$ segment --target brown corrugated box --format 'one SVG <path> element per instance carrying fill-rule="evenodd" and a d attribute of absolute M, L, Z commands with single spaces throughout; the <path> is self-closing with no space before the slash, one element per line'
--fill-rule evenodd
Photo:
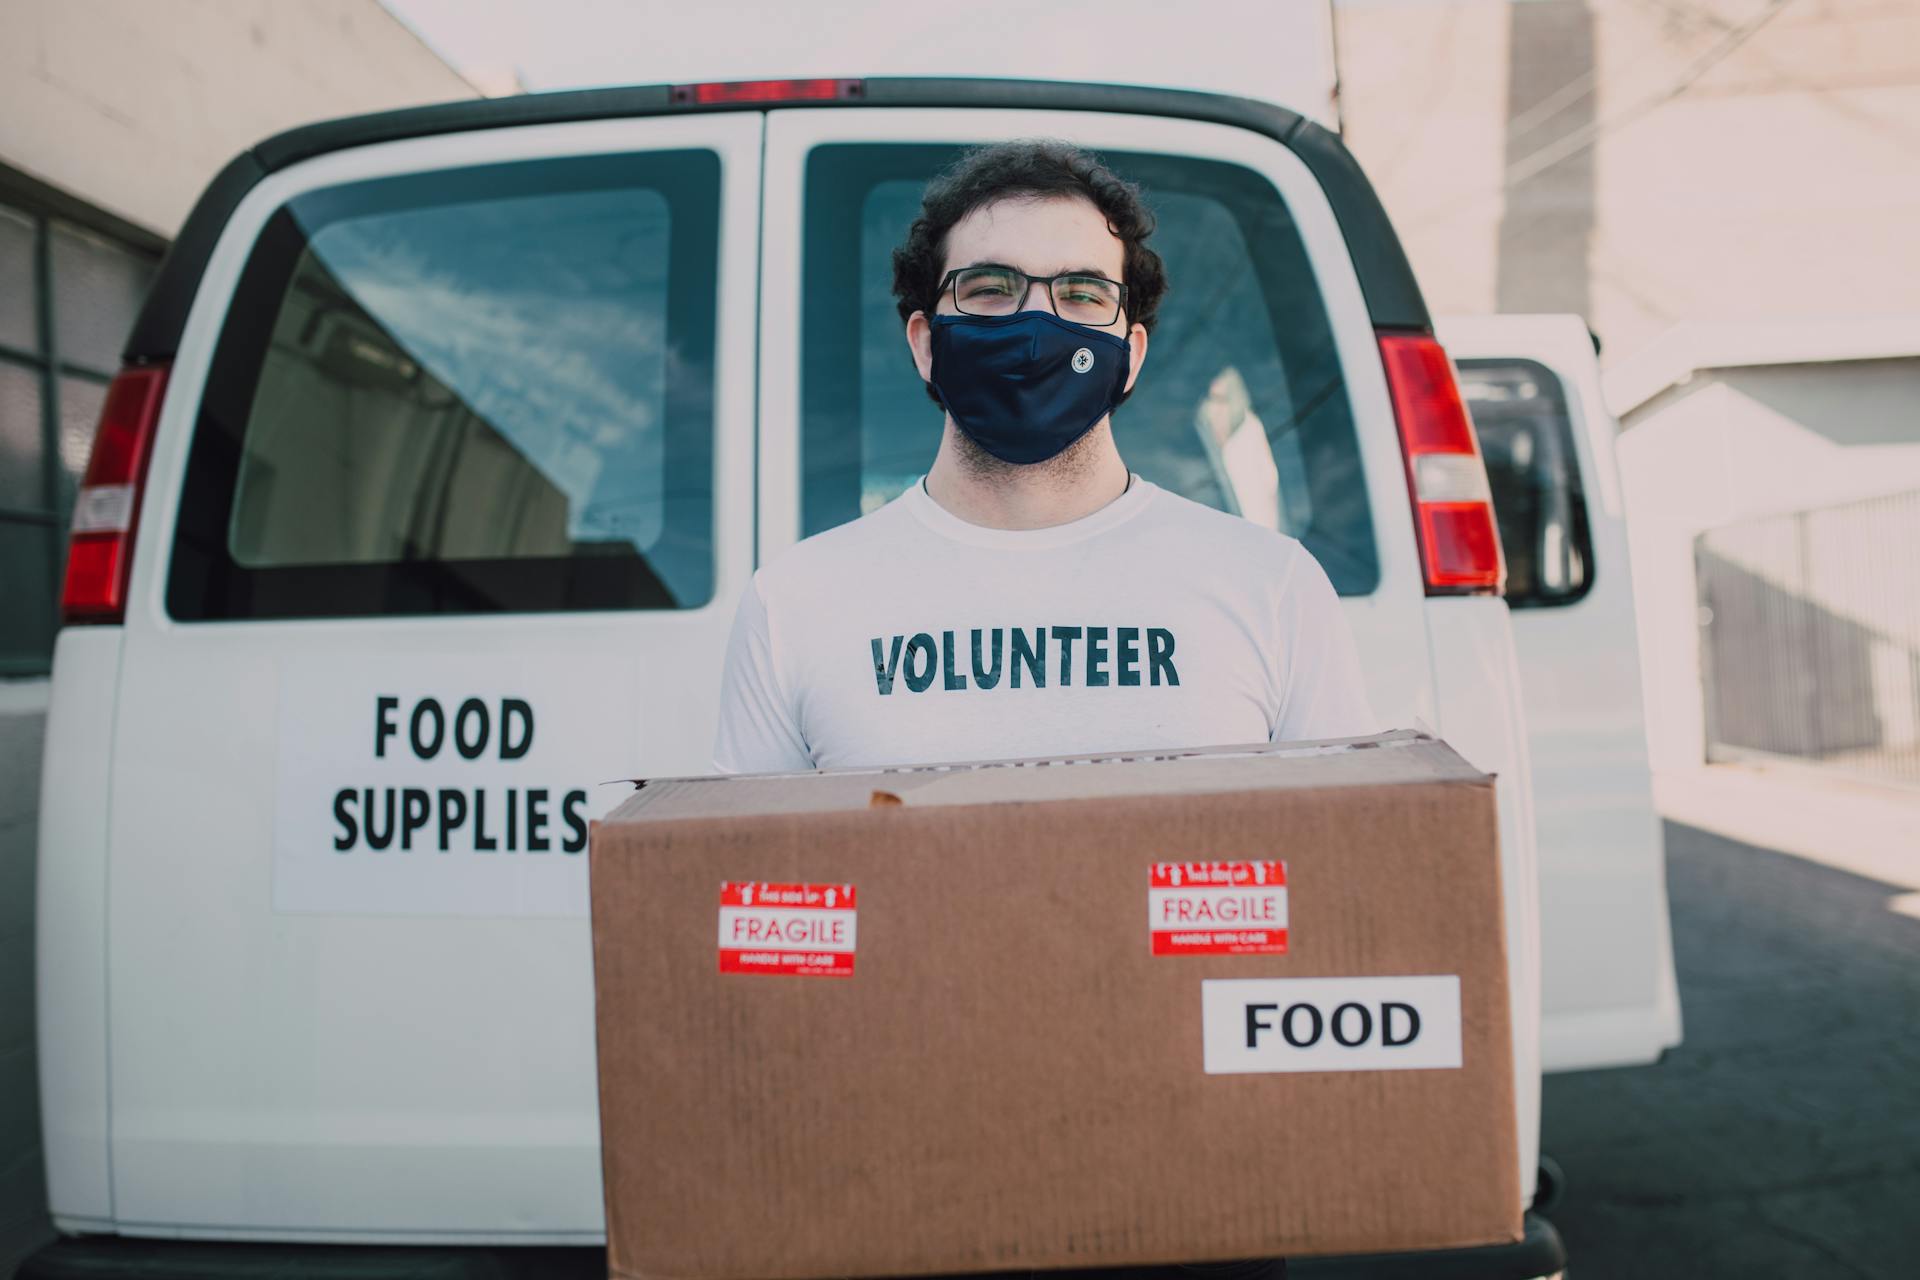
<path fill-rule="evenodd" d="M 1519 1239 L 1521 1212 L 1493 782 L 1439 742 L 1406 732 L 1357 743 L 1033 764 L 651 781 L 592 830 L 590 855 L 603 1160 L 610 1274 L 659 1280 L 765 1280 L 1117 1265 L 1477 1245 Z M 1285 952 L 1272 932 L 1151 934 L 1150 885 L 1203 883 L 1220 894 L 1154 898 L 1167 914 L 1272 912 L 1262 861 L 1284 862 Z M 1362 987 L 1244 987 L 1215 980 L 1370 978 Z M 752 950 L 769 929 L 840 950 L 813 954 Z M 1158 954 L 1154 951 L 1251 939 L 1257 954 Z M 1447 978 L 1457 978 L 1458 1059 L 1447 1053 Z"/>

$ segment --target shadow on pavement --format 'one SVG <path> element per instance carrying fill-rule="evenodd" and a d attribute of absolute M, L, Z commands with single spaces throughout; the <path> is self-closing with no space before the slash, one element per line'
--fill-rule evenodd
<path fill-rule="evenodd" d="M 1669 822 L 1666 831 L 1674 941 L 1685 1028 L 1685 1042 L 1655 1067 L 1548 1076 L 1544 1088 L 1543 1147 L 1566 1171 L 1566 1196 L 1550 1215 L 1567 1243 L 1571 1275 L 1581 1280 L 1779 1276 L 1904 1278 L 1920 1274 L 1920 922 L 1887 909 L 1904 889 Z"/>

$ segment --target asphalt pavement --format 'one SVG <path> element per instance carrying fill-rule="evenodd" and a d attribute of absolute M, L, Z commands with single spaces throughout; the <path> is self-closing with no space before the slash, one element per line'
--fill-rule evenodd
<path fill-rule="evenodd" d="M 1653 1067 L 1550 1076 L 1545 1083 L 1542 1143 L 1565 1172 L 1566 1194 L 1551 1216 L 1568 1245 L 1571 1280 L 1750 1277 L 1920 1278 L 1920 919 L 1890 907 L 1907 888 L 1669 822 L 1666 826 L 1672 918 L 1686 1041 Z M 1920 830 L 1912 832 L 1913 868 L 1920 871 Z"/>

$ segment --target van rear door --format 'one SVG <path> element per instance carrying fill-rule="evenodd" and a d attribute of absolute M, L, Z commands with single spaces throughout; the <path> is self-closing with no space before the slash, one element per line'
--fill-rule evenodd
<path fill-rule="evenodd" d="M 1435 329 L 1453 358 L 1480 439 L 1508 566 L 1507 592 L 1523 685 L 1539 836 L 1544 1070 L 1565 1070 L 1649 1062 L 1680 1040 L 1680 1016 L 1671 947 L 1662 831 L 1653 808 L 1626 532 L 1614 452 L 1616 425 L 1602 401 L 1594 346 L 1583 322 L 1576 316 L 1489 316 L 1440 319 Z"/>
<path fill-rule="evenodd" d="M 325 154 L 270 174 L 237 206 L 207 266 L 171 373 L 136 544 L 113 755 L 109 937 L 113 1210 L 121 1225 L 203 1233 L 527 1243 L 600 1240 L 601 1209 L 585 825 L 621 798 L 623 777 L 706 771 L 726 629 L 752 564 L 752 392 L 761 116 L 748 113 L 544 125 L 404 140 Z"/>
<path fill-rule="evenodd" d="M 1172 278 L 1141 378 L 1114 422 L 1115 441 L 1132 470 L 1165 488 L 1299 537 L 1326 568 L 1351 619 L 1377 713 L 1390 723 L 1435 722 L 1418 558 L 1400 453 L 1374 332 L 1345 239 L 1317 180 L 1296 154 L 1268 137 L 1220 124 L 1114 111 L 875 108 L 852 111 L 776 110 L 768 114 L 760 415 L 760 556 L 882 505 L 929 468 L 940 439 L 941 419 L 911 361 L 891 291 L 890 252 L 904 240 L 926 183 L 968 145 L 1026 136 L 1062 137 L 1097 151 L 1119 172 L 1142 184 L 1159 223 L 1152 242 Z"/>

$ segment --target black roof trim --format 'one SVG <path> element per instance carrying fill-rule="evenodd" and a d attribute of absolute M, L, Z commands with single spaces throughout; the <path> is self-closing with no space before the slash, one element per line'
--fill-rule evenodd
<path fill-rule="evenodd" d="M 857 96 L 783 104 L 694 104 L 673 102 L 672 86 L 662 85 L 485 98 L 350 117 L 304 126 L 270 137 L 231 161 L 203 193 L 164 260 L 128 341 L 124 357 L 131 363 L 169 359 L 176 353 L 189 308 L 215 244 L 240 200 L 266 175 L 319 155 L 376 143 L 460 132 L 616 118 L 780 108 L 857 109 L 865 106 L 1075 110 L 1154 115 L 1224 124 L 1263 134 L 1292 149 L 1321 183 L 1347 243 L 1373 323 L 1378 328 L 1430 332 L 1430 316 L 1397 236 L 1369 182 L 1337 136 L 1292 111 L 1255 100 L 1209 93 L 1112 85 L 995 79 L 902 77 L 865 79 Z"/>
<path fill-rule="evenodd" d="M 174 357 L 205 268 L 235 207 L 268 172 L 248 150 L 229 161 L 202 193 L 161 262 L 124 348 L 123 359 L 128 364 L 149 363 Z"/>
<path fill-rule="evenodd" d="M 388 141 L 479 130 L 712 110 L 706 107 L 676 106 L 671 102 L 669 85 L 585 90 L 465 100 L 336 119 L 303 126 L 272 136 L 252 149 L 270 173 L 321 154 Z"/>

